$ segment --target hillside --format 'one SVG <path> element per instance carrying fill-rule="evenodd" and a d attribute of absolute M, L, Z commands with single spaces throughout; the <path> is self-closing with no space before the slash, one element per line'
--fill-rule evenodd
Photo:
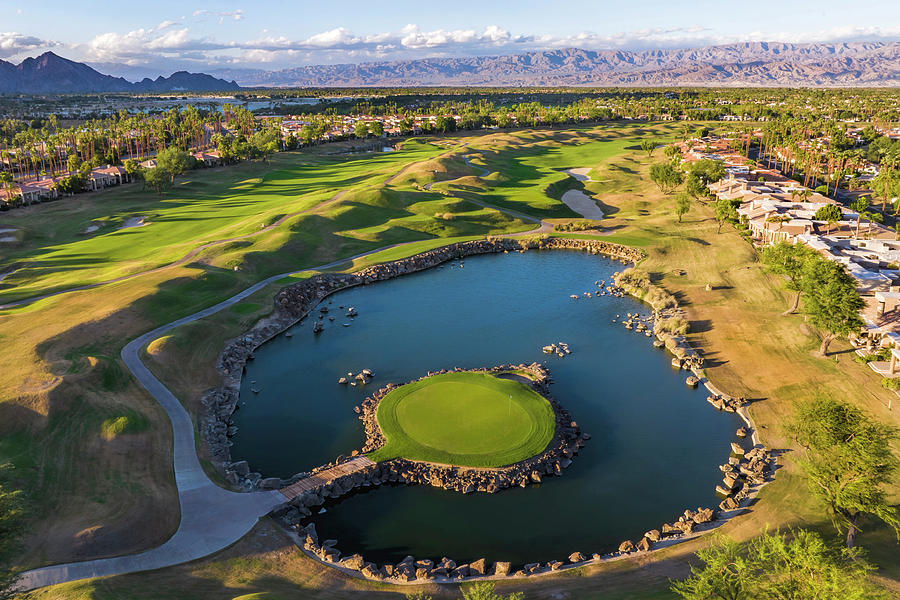
<path fill-rule="evenodd" d="M 855 43 L 823 44 L 747 43 L 690 49 L 634 51 L 592 51 L 573 48 L 513 55 L 423 59 L 419 60 L 306 66 L 274 71 L 240 69 L 213 71 L 218 76 L 237 80 L 241 85 L 250 87 L 417 86 L 468 85 L 479 86 L 560 86 L 564 85 L 595 86 L 875 86 L 882 87 L 900 84 L 900 43 Z"/>
<path fill-rule="evenodd" d="M 45 93 L 114 92 L 166 92 L 187 90 L 196 91 L 217 91 L 236 90 L 241 88 L 233 81 L 226 81 L 201 73 L 189 73 L 182 71 L 173 74 L 168 78 L 160 76 L 153 80 L 146 78 L 135 84 L 124 79 L 103 74 L 85 64 L 63 58 L 51 52 L 47 52 L 35 58 L 26 58 L 18 66 L 0 59 L 0 93 Z"/>

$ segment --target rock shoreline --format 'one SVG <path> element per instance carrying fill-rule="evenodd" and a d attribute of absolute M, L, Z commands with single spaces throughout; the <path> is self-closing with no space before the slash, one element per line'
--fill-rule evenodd
<path fill-rule="evenodd" d="M 751 450 L 732 453 L 727 463 L 721 466 L 724 484 L 716 487 L 723 497 L 718 509 L 706 508 L 687 510 L 671 522 L 646 532 L 637 543 L 625 539 L 616 552 L 606 554 L 573 552 L 567 559 L 527 564 L 515 570 L 509 562 L 498 561 L 489 567 L 483 558 L 463 565 L 445 557 L 438 561 L 408 557 L 398 563 L 378 566 L 357 554 L 343 558 L 334 540 L 319 541 L 313 524 L 303 526 L 299 523 L 313 512 L 309 509 L 358 489 L 391 484 L 426 484 L 462 492 L 473 491 L 493 492 L 503 488 L 497 480 L 483 479 L 462 484 L 456 468 L 399 459 L 374 464 L 360 471 L 333 479 L 272 512 L 308 555 L 353 576 L 396 584 L 457 582 L 476 579 L 527 578 L 608 561 L 685 541 L 712 529 L 739 513 L 773 475 L 775 461 L 759 440 L 755 425 L 747 412 L 744 399 L 727 396 L 711 385 L 702 370 L 703 359 L 682 336 L 653 328 L 656 344 L 674 354 L 673 367 L 688 370 L 711 392 L 708 401 L 719 410 L 737 413 L 745 421 L 754 445 Z M 242 336 L 228 342 L 217 363 L 223 378 L 223 386 L 207 391 L 202 400 L 208 412 L 201 419 L 201 432 L 217 467 L 223 471 L 228 481 L 245 489 L 282 487 L 311 474 L 299 473 L 288 480 L 264 479 L 258 473 L 250 473 L 246 461 L 231 463 L 229 438 L 235 430 L 230 418 L 236 408 L 243 369 L 256 348 L 306 317 L 314 306 L 336 291 L 424 270 L 449 261 L 480 254 L 545 249 L 571 249 L 606 255 L 624 262 L 637 263 L 645 257 L 642 251 L 606 241 L 543 237 L 531 239 L 493 238 L 449 245 L 397 261 L 376 265 L 351 274 L 320 274 L 281 290 L 275 297 L 275 311 Z M 519 472 L 505 480 L 505 487 L 535 483 L 530 473 Z M 655 310 L 655 320 L 674 318 L 685 313 L 676 305 Z M 629 294 L 648 302 L 644 291 L 616 285 L 615 295 Z M 365 451 L 376 448 L 379 441 L 366 423 L 367 437 Z M 351 455 L 314 469 L 313 474 L 360 454 L 355 450 Z M 371 407 L 358 407 L 365 424 L 367 408 L 374 415 L 377 398 Z M 590 438 L 573 427 L 574 439 L 582 441 Z M 552 463 L 564 469 L 562 460 Z M 387 393 L 389 387 L 375 393 Z"/>
<path fill-rule="evenodd" d="M 645 258 L 642 251 L 622 245 L 600 240 L 541 236 L 534 238 L 491 238 L 452 244 L 394 261 L 371 266 L 351 274 L 319 274 L 285 288 L 275 295 L 273 313 L 262 319 L 244 334 L 229 341 L 218 358 L 217 367 L 222 376 L 222 385 L 206 391 L 201 398 L 204 410 L 200 417 L 199 429 L 212 463 L 232 486 L 248 491 L 254 489 L 276 489 L 291 484 L 307 474 L 299 473 L 288 479 L 264 478 L 261 474 L 252 472 L 245 461 L 232 462 L 230 437 L 236 434 L 237 428 L 232 421 L 232 415 L 238 408 L 240 384 L 246 362 L 253 359 L 253 352 L 260 346 L 306 317 L 311 309 L 334 292 L 358 285 L 365 285 L 428 269 L 444 263 L 475 255 L 549 249 L 579 250 L 633 263 Z"/>

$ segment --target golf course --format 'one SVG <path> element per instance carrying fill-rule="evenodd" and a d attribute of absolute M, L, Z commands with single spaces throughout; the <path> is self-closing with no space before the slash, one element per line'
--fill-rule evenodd
<path fill-rule="evenodd" d="M 552 438 L 555 430 L 555 417 L 548 401 L 522 383 L 483 373 L 447 373 L 426 378 L 391 391 L 379 402 L 377 420 L 388 443 L 368 456 L 374 461 L 387 460 L 398 457 L 468 467 L 501 467 L 529 458 L 543 451 Z"/>
<path fill-rule="evenodd" d="M 4 213 L 2 225 L 17 232 L 0 256 L 0 390 L 0 456 L 28 503 L 16 570 L 140 553 L 164 544 L 179 528 L 182 516 L 177 474 L 173 472 L 173 427 L 166 413 L 120 358 L 130 340 L 173 324 L 139 351 L 139 360 L 191 416 L 195 451 L 208 482 L 237 494 L 205 445 L 203 394 L 222 383 L 221 349 L 273 313 L 273 298 L 285 287 L 320 273 L 348 273 L 464 240 L 541 235 L 596 239 L 640 248 L 648 257 L 638 266 L 686 310 L 687 341 L 705 356 L 704 376 L 731 395 L 746 397 L 763 444 L 779 451 L 777 475 L 742 513 L 716 530 L 744 543 L 763 531 L 804 527 L 832 541 L 835 527 L 799 467 L 799 447 L 782 427 L 800 403 L 819 396 L 848 398 L 885 423 L 900 424 L 890 405 L 893 396 L 841 340 L 827 360 L 814 355 L 820 335 L 800 314 L 781 315 L 790 296 L 740 232 L 729 225 L 719 227 L 713 205 L 692 199 L 689 212 L 677 219 L 673 199 L 650 180 L 650 166 L 665 158 L 640 150 L 641 140 L 673 141 L 678 123 L 617 122 L 395 139 L 393 153 L 339 154 L 337 144 L 275 154 L 268 160 L 190 171 L 162 196 L 135 183 Z M 312 469 L 360 446 L 364 436 L 353 409 L 368 392 L 334 383 L 350 369 L 373 368 L 381 384 L 409 381 L 435 369 L 476 367 L 532 358 L 497 354 L 509 350 L 501 335 L 484 342 L 458 324 L 496 302 L 496 327 L 528 328 L 502 320 L 512 281 L 530 281 L 525 273 L 509 272 L 504 286 L 474 300 L 460 283 L 452 296 L 433 284 L 433 304 L 404 303 L 393 328 L 408 341 L 382 363 L 363 353 L 367 327 L 387 312 L 376 293 L 361 310 L 351 327 L 338 322 L 316 339 L 307 327 L 265 344 L 288 357 L 303 343 L 307 365 L 266 363 L 264 348 L 247 369 L 262 392 L 242 394 L 231 458 L 257 470 L 267 452 L 278 478 Z M 475 468 L 503 467 L 541 453 L 554 437 L 555 414 L 545 398 L 520 382 L 468 371 L 429 377 L 394 389 L 379 402 L 377 418 L 387 443 L 368 455 L 375 462 L 397 458 Z M 272 597 L 321 600 L 396 599 L 420 591 L 438 598 L 458 597 L 456 587 L 424 582 L 404 587 L 354 578 L 309 557 L 274 519 L 264 516 L 245 537 L 209 556 L 162 569 L 77 580 L 26 592 L 27 600 Z M 670 580 L 687 577 L 708 535 L 642 553 L 539 578 L 498 582 L 501 592 L 525 591 L 529 598 L 672 600 Z M 604 380 L 576 362 L 579 351 L 588 357 L 597 334 L 580 324 L 637 310 L 629 297 L 610 316 L 593 308 L 608 299 L 570 299 L 597 286 L 562 290 L 565 279 L 542 302 L 562 305 L 553 318 L 568 319 L 570 337 L 521 338 L 520 346 L 536 353 L 550 340 L 565 339 L 576 351 L 559 362 L 559 402 L 581 420 L 580 406 L 599 402 Z M 719 417 L 677 370 L 660 377 L 623 372 L 615 378 L 620 387 L 678 379 L 678 396 L 654 393 L 651 399 L 684 420 L 669 424 L 673 438 L 694 436 L 688 402 Z M 890 527 L 871 519 L 858 535 L 880 585 L 900 594 L 896 539 Z M 434 338 L 466 335 L 474 365 L 444 354 L 445 363 L 424 363 L 444 348 L 408 333 L 403 323 L 434 329 Z M 584 191 L 603 211 L 605 219 L 576 234 L 552 229 L 584 220 L 559 200 L 570 189 Z M 598 474 L 607 460 L 626 466 L 634 453 L 608 439 L 605 414 L 598 410 L 591 445 Z M 418 499 L 443 493 L 424 486 L 402 492 L 387 485 L 376 491 L 403 519 L 417 511 Z M 440 272 L 448 277 L 510 268 L 520 256 L 512 252 Z M 637 425 L 630 444 L 640 444 L 648 404 L 640 399 L 618 406 Z M 321 516 L 332 519 L 343 507 L 369 522 L 377 511 L 366 505 L 366 491 Z M 317 391 L 308 409 L 285 410 L 278 402 L 299 404 L 309 370 Z M 419 274 L 337 293 L 350 295 L 387 286 L 413 286 Z M 459 530 L 465 518 L 441 521 L 439 500 L 421 520 Z M 603 262 L 586 280 L 608 279 L 623 265 Z M 644 480 L 635 505 L 667 493 Z M 638 342 L 649 353 L 667 370 L 669 358 L 642 337 Z M 629 507 L 623 501 L 596 518 L 616 522 Z M 713 467 L 727 459 L 727 443 L 707 455 Z M 575 471 L 536 487 L 551 488 L 578 479 Z M 622 483 L 585 477 L 583 482 L 610 490 Z M 588 181 L 578 181 L 562 170 L 588 168 Z M 583 386 L 566 383 L 566 370 L 577 369 Z M 415 374 L 391 370 L 392 362 L 415 366 Z M 900 501 L 900 480 L 888 488 L 892 502 Z M 482 499 L 456 494 L 475 511 Z M 574 264 L 541 271 L 548 280 Z M 448 301 L 456 302 L 453 314 L 440 320 Z M 553 508 L 563 514 L 569 500 L 563 496 Z M 386 538 L 375 522 L 365 533 Z M 404 539 L 388 540 L 404 555 Z M 572 469 L 592 467 L 582 456 Z M 336 353 L 343 334 L 347 353 Z"/>

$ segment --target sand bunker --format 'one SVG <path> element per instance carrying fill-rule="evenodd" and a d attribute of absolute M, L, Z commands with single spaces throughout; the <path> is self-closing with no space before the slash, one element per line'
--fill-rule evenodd
<path fill-rule="evenodd" d="M 87 234 L 92 233 L 98 230 L 100 226 L 96 225 L 90 225 L 85 229 L 83 233 Z"/>
<path fill-rule="evenodd" d="M 146 217 L 140 216 L 142 217 L 131 217 L 125 220 L 125 222 L 117 229 L 123 229 L 130 228 L 139 227 L 149 224 L 145 221 Z"/>
<path fill-rule="evenodd" d="M 586 168 L 576 168 L 565 170 L 564 172 L 579 181 L 588 182 L 593 181 L 589 176 L 590 168 L 584 167 Z"/>
<path fill-rule="evenodd" d="M 600 220 L 604 218 L 603 212 L 593 199 L 580 190 L 569 190 L 563 194 L 561 201 L 571 209 L 588 219 L 595 220 Z"/>

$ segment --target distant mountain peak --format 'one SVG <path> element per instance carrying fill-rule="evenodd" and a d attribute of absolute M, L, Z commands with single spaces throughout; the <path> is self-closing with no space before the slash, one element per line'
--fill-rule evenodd
<path fill-rule="evenodd" d="M 709 86 L 900 86 L 900 42 L 850 42 L 807 44 L 762 41 L 683 49 L 623 50 L 586 50 L 573 47 L 511 55 L 427 59 L 349 64 L 304 66 L 276 71 L 220 69 L 212 72 L 217 76 L 235 80 L 247 87 L 414 86 L 468 85 L 475 86 Z"/>
<path fill-rule="evenodd" d="M 241 89 L 233 80 L 229 82 L 201 73 L 189 73 L 185 71 L 178 71 L 168 78 L 160 76 L 155 80 L 146 79 L 138 83 L 132 83 L 122 78 L 103 74 L 88 65 L 63 58 L 50 50 L 36 57 L 24 59 L 18 66 L 0 60 L 0 93 L 79 93 L 132 92 L 136 93 L 178 91 L 231 91 Z"/>

